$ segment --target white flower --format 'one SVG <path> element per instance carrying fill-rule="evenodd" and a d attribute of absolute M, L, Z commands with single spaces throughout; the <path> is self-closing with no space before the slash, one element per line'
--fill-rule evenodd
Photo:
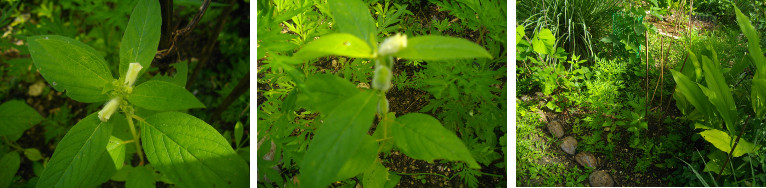
<path fill-rule="evenodd" d="M 390 55 L 394 54 L 407 47 L 407 36 L 399 33 L 397 33 L 397 34 L 386 39 L 381 43 L 378 54 L 382 56 Z"/>
<path fill-rule="evenodd" d="M 126 86 L 132 87 L 135 82 L 136 78 L 137 78 L 138 74 L 143 67 L 137 62 L 135 62 L 130 64 L 128 70 L 126 74 L 125 83 Z"/>
<path fill-rule="evenodd" d="M 105 104 L 104 108 L 98 113 L 98 116 L 101 121 L 104 122 L 108 121 L 111 116 L 118 108 L 120 104 L 121 99 L 120 97 L 117 97 L 113 98 Z"/>

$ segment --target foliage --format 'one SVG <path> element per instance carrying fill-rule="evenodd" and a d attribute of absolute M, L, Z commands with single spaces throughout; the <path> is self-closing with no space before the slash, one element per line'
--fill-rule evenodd
<path fill-rule="evenodd" d="M 272 50 L 259 46 L 259 57 L 265 60 L 260 71 L 266 75 L 258 82 L 268 84 L 268 88 L 258 91 L 265 99 L 259 106 L 259 124 L 272 126 L 259 127 L 259 142 L 268 143 L 258 148 L 259 181 L 268 186 L 292 185 L 282 170 L 296 169 L 299 174 L 291 179 L 300 181 L 300 185 L 306 187 L 321 187 L 337 181 L 359 183 L 369 186 L 396 183 L 398 175 L 382 165 L 379 153 L 388 153 L 394 148 L 412 158 L 429 161 L 443 159 L 460 162 L 453 166 L 468 185 L 478 186 L 476 177 L 481 175 L 477 169 L 484 165 L 496 164 L 495 160 L 501 158 L 494 149 L 500 149 L 495 131 L 499 131 L 497 119 L 503 112 L 498 111 L 499 88 L 490 87 L 498 84 L 497 79 L 502 75 L 502 71 L 485 72 L 498 68 L 491 63 L 503 60 L 484 60 L 500 53 L 499 48 L 489 52 L 477 43 L 461 38 L 431 35 L 412 37 L 395 32 L 406 28 L 403 24 L 410 13 L 407 6 L 388 2 L 338 1 L 312 5 L 333 21 L 332 31 L 304 44 L 296 43 L 301 50 L 291 54 L 289 50 Z M 400 82 L 410 82 L 404 88 L 411 87 L 428 88 L 441 98 L 449 92 L 455 97 L 464 92 L 469 94 L 472 104 L 487 100 L 486 106 L 477 107 L 473 119 L 492 118 L 484 121 L 492 122 L 491 127 L 478 129 L 495 137 L 480 140 L 473 139 L 473 132 L 456 134 L 438 114 L 439 119 L 427 114 L 413 113 L 397 116 L 390 110 L 386 92 L 394 85 L 401 89 Z M 439 74 L 433 72 L 404 75 L 393 72 L 399 58 L 418 60 L 426 65 L 424 71 L 439 70 Z M 438 77 L 451 79 L 438 85 L 427 86 L 418 80 Z M 264 11 L 259 11 L 259 18 L 270 17 L 289 18 L 295 15 Z M 285 38 L 277 39 L 280 34 L 274 33 L 258 44 L 276 45 Z M 267 22 L 260 26 L 268 32 L 278 31 L 278 22 Z M 479 58 L 474 63 L 450 60 Z M 481 82 L 469 80 L 476 76 L 482 76 Z M 331 65 L 332 69 L 325 69 L 323 62 Z M 492 154 L 488 159 L 485 154 Z"/>
<path fill-rule="evenodd" d="M 128 185 L 139 182 L 153 184 L 153 170 L 145 170 L 141 146 L 145 147 L 148 160 L 162 175 L 179 185 L 233 186 L 247 184 L 247 163 L 239 157 L 226 140 L 218 132 L 205 122 L 187 114 L 178 112 L 160 112 L 165 111 L 204 107 L 194 96 L 183 88 L 186 80 L 169 82 L 156 80 L 146 81 L 133 87 L 137 79 L 150 65 L 159 41 L 160 13 L 158 2 L 145 0 L 138 3 L 132 13 L 120 46 L 119 79 L 112 78 L 112 73 L 102 56 L 89 46 L 71 38 L 54 35 L 29 36 L 29 49 L 35 65 L 51 86 L 75 100 L 88 103 L 108 101 L 100 112 L 90 114 L 75 125 L 58 143 L 63 146 L 56 150 L 40 176 L 37 187 L 97 185 L 106 181 L 123 168 L 126 158 L 125 145 L 133 141 L 137 152 L 142 162 L 131 172 L 126 181 Z M 137 133 L 132 119 L 139 120 L 141 135 Z M 180 121 L 197 128 L 191 130 L 178 126 Z M 181 155 L 172 154 L 167 151 L 180 151 Z M 188 169 L 202 169 L 190 174 Z M 125 114 L 114 114 L 118 109 Z M 181 163 L 175 162 L 180 160 L 193 162 Z M 126 132 L 125 127 L 129 127 L 131 132 Z M 68 176 L 62 176 L 62 172 L 67 172 Z M 172 143 L 165 142 L 173 139 Z"/>
<path fill-rule="evenodd" d="M 679 101 L 678 106 L 689 119 L 693 120 L 695 129 L 704 129 L 699 134 L 717 149 L 708 154 L 708 160 L 704 172 L 721 173 L 720 169 L 728 167 L 724 162 L 729 160 L 726 154 L 732 157 L 740 157 L 746 154 L 749 159 L 760 146 L 752 143 L 748 137 L 741 137 L 745 127 L 753 122 L 742 118 L 746 116 L 751 116 L 758 121 L 763 117 L 764 109 L 764 102 L 763 90 L 765 85 L 759 83 L 765 75 L 763 64 L 766 60 L 760 47 L 758 36 L 747 17 L 742 14 L 739 9 L 735 8 L 738 23 L 748 41 L 749 56 L 756 68 L 752 79 L 750 100 L 752 107 L 752 113 L 740 110 L 736 107 L 745 104 L 736 104 L 730 87 L 723 75 L 716 51 L 710 45 L 703 49 L 689 49 L 688 53 L 693 64 L 688 70 L 671 71 L 678 86 L 674 98 Z M 734 169 L 729 169 L 733 172 L 723 171 L 722 175 L 730 175 L 739 176 Z M 752 166 L 752 159 L 744 161 L 732 161 L 736 164 L 750 161 Z M 700 83 L 704 77 L 706 85 Z"/>
<path fill-rule="evenodd" d="M 554 47 L 562 47 L 567 51 L 577 54 L 584 55 L 588 59 L 595 55 L 598 50 L 593 48 L 596 44 L 594 39 L 599 39 L 606 36 L 607 31 L 605 26 L 608 25 L 610 18 L 602 15 L 610 15 L 618 11 L 622 2 L 621 0 L 595 1 L 594 0 L 582 1 L 556 0 L 545 0 L 541 1 L 521 1 L 517 3 L 517 20 L 522 20 L 519 24 L 532 31 L 541 31 L 545 28 L 550 29 L 555 36 L 559 36 L 561 40 L 557 41 Z"/>
<path fill-rule="evenodd" d="M 600 40 L 603 42 L 612 44 L 612 52 L 617 56 L 633 62 L 640 61 L 640 55 L 645 47 L 646 31 L 650 28 L 643 23 L 644 15 L 644 10 L 639 8 L 635 8 L 626 12 L 622 12 L 622 11 L 612 14 L 612 19 L 613 23 L 612 28 L 612 33 Z M 656 28 L 652 28 L 656 33 Z"/>
<path fill-rule="evenodd" d="M 306 79 L 305 85 L 298 88 L 305 88 L 298 97 L 298 104 L 305 105 L 326 115 L 322 128 L 318 130 L 307 150 L 306 155 L 318 157 L 307 158 L 300 164 L 302 175 L 302 184 L 308 186 L 321 186 L 329 183 L 333 180 L 351 177 L 362 172 L 364 166 L 374 163 L 377 153 L 389 142 L 381 142 L 380 147 L 373 138 L 365 134 L 372 120 L 376 107 L 383 125 L 376 132 L 384 131 L 377 139 L 389 140 L 388 130 L 400 150 L 409 156 L 417 159 L 430 160 L 440 158 L 465 161 L 473 168 L 479 167 L 457 137 L 442 127 L 438 121 L 429 116 L 420 114 L 409 114 L 397 118 L 387 113 L 388 103 L 383 92 L 377 94 L 367 91 L 359 92 L 348 82 L 337 77 L 326 75 L 317 75 Z M 393 55 L 405 58 L 426 59 L 462 58 L 488 56 L 485 52 L 473 50 L 481 48 L 466 41 L 444 37 L 430 36 L 398 39 L 398 35 L 388 39 L 380 45 L 379 50 L 375 50 L 375 39 L 367 37 L 375 34 L 375 30 L 367 28 L 373 23 L 365 6 L 356 1 L 330 1 L 330 11 L 352 8 L 350 12 L 334 12 L 334 17 L 341 33 L 326 35 L 304 47 L 293 56 L 298 59 L 307 60 L 331 54 L 362 58 L 376 58 L 376 69 L 373 80 L 372 87 L 381 91 L 389 90 L 390 82 L 390 70 L 392 63 L 388 56 Z M 436 56 L 442 51 L 456 52 L 453 57 Z M 341 105 L 328 105 L 327 99 L 332 99 Z M 404 43 L 401 47 L 388 41 Z M 407 140 L 426 138 L 429 140 L 413 141 Z M 448 149 L 435 146 L 453 146 Z M 429 150 L 415 149 L 413 148 L 434 148 Z M 351 16 L 363 20 L 350 20 Z M 379 52 L 373 55 L 372 50 Z"/>

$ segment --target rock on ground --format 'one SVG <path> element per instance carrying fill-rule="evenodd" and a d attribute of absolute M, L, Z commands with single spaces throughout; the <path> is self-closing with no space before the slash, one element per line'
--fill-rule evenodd
<path fill-rule="evenodd" d="M 574 137 L 570 136 L 568 136 L 564 138 L 563 141 L 560 146 L 562 150 L 569 154 L 570 155 L 575 155 L 576 150 L 577 146 L 577 141 Z"/>
<path fill-rule="evenodd" d="M 560 121 L 556 120 L 549 122 L 547 126 L 548 131 L 557 138 L 561 138 L 564 134 L 564 131 Z"/>
<path fill-rule="evenodd" d="M 575 161 L 576 159 L 577 163 L 585 167 L 589 167 L 595 169 L 597 166 L 598 168 L 599 160 L 591 153 L 586 151 L 578 153 L 575 157 Z"/>
<path fill-rule="evenodd" d="M 589 177 L 589 181 L 591 186 L 596 187 L 610 187 L 614 186 L 614 182 L 610 174 L 605 171 L 601 170 L 602 171 L 596 171 L 592 173 Z"/>

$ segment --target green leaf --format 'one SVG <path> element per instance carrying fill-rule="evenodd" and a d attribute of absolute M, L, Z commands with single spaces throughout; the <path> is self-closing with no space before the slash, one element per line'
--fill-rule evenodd
<path fill-rule="evenodd" d="M 94 168 L 86 174 L 91 174 L 78 186 L 85 187 L 95 187 L 109 180 L 116 172 L 115 163 L 112 159 L 108 151 L 102 153 L 97 160 L 92 162 L 94 167 Z M 123 115 L 120 119 L 124 119 Z"/>
<path fill-rule="evenodd" d="M 121 182 L 123 182 L 127 180 L 127 177 L 134 168 L 134 167 L 130 165 L 126 165 L 115 173 L 111 178 L 111 180 Z"/>
<path fill-rule="evenodd" d="M 699 133 L 704 139 L 714 145 L 715 147 L 724 152 L 729 153 L 733 144 L 734 140 L 730 137 L 728 133 L 715 129 L 710 129 Z M 743 138 L 740 138 L 737 146 L 734 150 L 733 157 L 738 157 L 743 155 L 747 153 L 751 153 L 755 151 L 755 145 L 747 141 Z"/>
<path fill-rule="evenodd" d="M 554 53 L 553 51 L 553 47 L 555 44 L 555 38 L 551 31 L 548 29 L 544 29 L 535 35 L 535 36 L 532 40 L 532 44 L 534 51 L 540 54 L 550 54 Z"/>
<path fill-rule="evenodd" d="M 378 145 L 374 138 L 368 135 L 363 135 L 363 139 L 361 141 L 361 146 L 343 166 L 338 174 L 337 180 L 341 180 L 350 178 L 355 176 L 361 173 L 366 171 L 373 163 L 377 157 L 377 153 Z"/>
<path fill-rule="evenodd" d="M 149 169 L 145 166 L 140 166 L 135 168 L 129 173 L 129 174 L 125 182 L 125 187 L 128 188 L 138 188 L 155 187 L 155 182 L 154 175 L 153 171 Z"/>
<path fill-rule="evenodd" d="M 23 101 L 17 100 L 13 100 L 4 103 L 0 105 L 0 136 L 6 136 L 10 138 L 15 138 L 14 134 L 15 135 L 19 135 L 28 129 L 42 121 L 42 116 L 38 112 L 28 105 Z M 14 139 L 11 139 L 12 142 L 18 139 L 18 138 Z"/>
<path fill-rule="evenodd" d="M 96 50 L 79 41 L 65 37 L 53 35 L 41 35 L 39 36 L 33 36 L 28 38 L 29 48 L 35 67 L 37 67 L 40 73 L 50 84 L 55 89 L 62 92 L 65 90 L 68 97 L 80 102 L 91 103 L 103 101 L 107 100 L 107 96 L 101 93 L 102 89 L 106 83 L 110 83 L 113 79 L 112 75 L 103 58 L 96 54 Z"/>
<path fill-rule="evenodd" d="M 755 111 L 756 117 L 763 117 L 766 113 L 766 79 L 753 79 L 752 81 L 751 98 L 754 111 Z"/>
<path fill-rule="evenodd" d="M 124 80 L 130 63 L 138 62 L 143 68 L 139 74 L 140 75 L 148 69 L 156 53 L 160 38 L 160 29 L 162 22 L 159 2 L 155 0 L 140 0 L 134 8 L 120 44 L 120 62 L 119 66 L 120 80 Z"/>
<path fill-rule="evenodd" d="M 137 106 L 151 110 L 160 111 L 184 110 L 191 108 L 205 108 L 205 105 L 200 102 L 196 97 L 181 86 L 167 82 L 161 81 L 147 81 L 137 86 L 133 89 L 133 93 L 127 96 L 128 101 Z"/>
<path fill-rule="evenodd" d="M 390 173 L 389 176 L 389 180 L 385 183 L 384 188 L 394 188 L 399 182 L 401 178 L 402 177 L 394 173 Z"/>
<path fill-rule="evenodd" d="M 698 85 L 683 74 L 679 72 L 674 70 L 670 70 L 676 83 L 678 88 L 683 96 L 698 110 L 703 113 L 707 117 L 714 117 L 714 113 L 712 107 L 712 105 Z"/>
<path fill-rule="evenodd" d="M 518 25 L 516 28 L 516 45 L 520 44 L 519 43 L 525 35 L 525 30 L 523 29 L 525 29 L 523 25 Z"/>
<path fill-rule="evenodd" d="M 26 148 L 25 150 L 24 148 L 24 153 L 27 158 L 31 161 L 37 161 L 42 159 L 43 158 L 42 155 L 38 149 L 34 148 Z"/>
<path fill-rule="evenodd" d="M 363 140 L 373 121 L 377 99 L 377 95 L 372 92 L 365 91 L 357 94 L 339 103 L 335 103 L 338 107 L 332 110 L 327 116 L 321 128 L 318 129 L 305 154 L 306 158 L 300 163 L 301 181 L 302 185 L 309 187 L 324 187 L 336 180 L 341 169 L 352 157 L 356 153 L 363 148 Z"/>
<path fill-rule="evenodd" d="M 453 37 L 439 36 L 427 35 L 429 36 L 421 36 L 410 38 L 408 38 L 407 47 L 394 54 L 394 56 L 407 59 L 426 60 L 443 60 L 463 58 L 492 58 L 489 52 L 479 45 L 466 39 Z"/>
<path fill-rule="evenodd" d="M 751 23 L 748 17 L 742 14 L 742 13 L 737 6 L 733 6 L 735 7 L 736 18 L 737 22 L 745 36 L 747 37 L 748 41 L 748 50 L 751 57 L 755 65 L 757 70 L 757 74 L 756 78 L 760 78 L 762 79 L 766 78 L 766 57 L 764 57 L 763 52 L 760 46 L 759 32 L 757 32 Z"/>
<path fill-rule="evenodd" d="M 353 35 L 345 33 L 335 33 L 333 34 L 325 35 L 314 41 L 308 44 L 296 53 L 293 57 L 303 60 L 308 60 L 330 55 L 346 56 L 354 58 L 371 58 L 373 54 L 370 46 L 361 39 Z"/>
<path fill-rule="evenodd" d="M 352 83 L 342 78 L 327 74 L 318 74 L 306 79 L 306 90 L 303 90 L 298 97 L 297 102 L 298 105 L 307 107 L 325 114 L 329 114 L 334 109 L 342 102 L 360 92 Z"/>
<path fill-rule="evenodd" d="M 148 161 L 157 169 L 180 187 L 238 187 L 247 186 L 249 182 L 249 176 L 248 165 L 237 154 L 227 141 L 211 126 L 203 121 L 185 113 L 175 112 L 163 112 L 151 116 L 140 122 L 142 143 Z"/>
<path fill-rule="evenodd" d="M 397 123 L 392 127 L 392 134 L 395 139 L 396 144 L 404 154 L 415 159 L 430 161 L 437 159 L 457 160 L 466 162 L 470 168 L 480 168 L 480 167 L 464 144 L 455 134 L 444 128 L 438 120 L 426 114 L 415 113 L 411 113 L 395 119 Z"/>
<path fill-rule="evenodd" d="M 733 97 L 720 69 L 715 67 L 716 65 L 706 56 L 702 56 L 703 60 L 703 73 L 708 87 L 714 95 L 708 95 L 710 102 L 714 105 L 726 124 L 727 129 L 731 131 L 734 127 L 735 120 L 737 115 Z"/>
<path fill-rule="evenodd" d="M 712 151 L 714 152 L 710 152 L 707 156 L 709 160 L 705 163 L 705 167 L 703 171 L 704 172 L 713 172 L 717 174 L 720 172 L 722 166 L 727 166 L 723 164 L 727 157 L 726 153 L 719 151 Z M 722 172 L 723 175 L 727 175 L 731 173 L 731 168 L 728 168 Z"/>
<path fill-rule="evenodd" d="M 241 122 L 237 121 L 237 122 L 235 125 L 234 130 L 235 142 L 236 146 L 240 146 L 240 144 L 243 134 L 244 130 L 243 126 Z"/>
<path fill-rule="evenodd" d="M 126 146 L 121 139 L 118 138 L 111 135 L 108 143 L 106 147 L 110 157 L 111 157 L 111 161 L 113 161 L 116 170 L 117 170 L 121 169 L 124 165 L 125 157 L 125 150 Z"/>
<path fill-rule="evenodd" d="M 365 188 L 382 188 L 385 184 L 389 174 L 388 169 L 383 166 L 380 162 L 376 162 L 372 167 L 367 169 L 364 174 L 362 181 Z"/>
<path fill-rule="evenodd" d="M 359 0 L 329 0 L 329 8 L 333 16 L 335 22 L 335 26 L 337 26 L 339 31 L 343 33 L 349 33 L 366 42 L 368 47 L 377 45 L 376 37 L 375 36 L 377 29 L 374 21 L 365 3 Z"/>
<path fill-rule="evenodd" d="M 11 152 L 4 155 L 0 159 L 0 166 L 3 168 L 0 168 L 0 187 L 9 187 L 12 182 L 13 178 L 17 172 L 20 166 L 20 157 L 19 153 L 15 152 Z"/>
<path fill-rule="evenodd" d="M 115 120 L 105 122 L 101 122 L 98 118 L 96 113 L 92 113 L 73 126 L 59 143 L 55 151 L 38 182 L 36 187 L 74 187 L 83 185 L 85 181 L 93 176 L 95 171 L 103 167 L 93 162 L 98 160 L 106 152 L 106 148 L 112 128 L 111 122 Z"/>

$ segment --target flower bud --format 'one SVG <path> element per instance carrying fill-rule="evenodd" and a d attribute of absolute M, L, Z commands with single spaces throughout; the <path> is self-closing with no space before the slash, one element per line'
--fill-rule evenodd
<path fill-rule="evenodd" d="M 377 111 L 380 116 L 384 116 L 388 113 L 389 109 L 389 103 L 386 97 L 385 96 L 381 96 L 379 99 L 377 109 Z"/>
<path fill-rule="evenodd" d="M 137 78 L 138 74 L 143 67 L 137 62 L 133 62 L 135 63 L 130 63 L 128 70 L 126 74 L 125 81 L 125 85 L 131 87 L 132 87 L 135 82 L 136 78 Z"/>
<path fill-rule="evenodd" d="M 373 78 L 372 84 L 372 88 L 375 89 L 385 92 L 389 90 L 391 86 L 392 72 L 388 67 L 384 66 L 376 66 L 375 72 Z"/>
<path fill-rule="evenodd" d="M 101 121 L 104 122 L 108 121 L 111 116 L 118 108 L 120 104 L 121 99 L 120 97 L 117 97 L 113 98 L 105 104 L 104 108 L 98 113 L 98 116 Z"/>
<path fill-rule="evenodd" d="M 407 47 L 407 36 L 399 33 L 397 33 L 397 34 L 386 39 L 380 44 L 378 55 L 383 56 L 391 55 L 396 53 L 401 50 Z"/>

